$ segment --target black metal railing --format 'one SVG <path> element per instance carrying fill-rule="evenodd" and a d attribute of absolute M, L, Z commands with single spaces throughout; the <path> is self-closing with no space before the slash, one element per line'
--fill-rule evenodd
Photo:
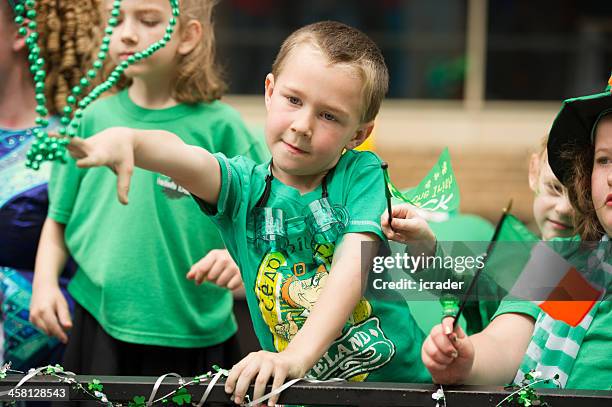
<path fill-rule="evenodd" d="M 279 403 L 292 404 L 383 407 L 404 406 L 434 407 L 436 402 L 431 395 L 438 390 L 438 386 L 422 384 L 384 383 L 367 382 L 363 383 L 347 382 L 317 383 L 300 382 L 295 384 L 282 393 Z M 125 403 L 132 401 L 135 396 L 142 396 L 148 400 L 157 377 L 84 376 L 73 376 L 77 381 L 85 385 L 96 378 L 103 384 L 105 393 L 109 401 Z M 444 386 L 447 407 L 456 407 L 494 406 L 512 392 L 501 387 L 487 386 Z M 551 406 L 556 407 L 605 407 L 612 406 L 612 391 L 537 389 L 537 393 Z M 36 376 L 21 386 L 27 389 L 48 388 L 63 388 L 68 390 L 68 397 L 70 401 L 92 400 L 91 396 L 50 376 Z M 222 379 L 212 389 L 207 401 L 216 405 L 233 405 L 225 391 Z M 179 387 L 178 378 L 168 377 L 160 386 L 156 397 L 160 397 L 171 392 Z M 205 382 L 195 385 L 191 385 L 186 388 L 192 397 L 192 402 L 197 404 L 209 384 Z M 23 375 L 8 375 L 0 384 L 2 390 L 14 386 L 22 379 Z"/>

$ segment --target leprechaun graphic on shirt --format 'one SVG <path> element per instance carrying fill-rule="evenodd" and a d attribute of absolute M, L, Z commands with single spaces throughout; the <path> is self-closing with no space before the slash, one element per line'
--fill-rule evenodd
<path fill-rule="evenodd" d="M 265 254 L 259 266 L 255 286 L 255 290 L 260 310 L 273 338 L 274 346 L 277 351 L 282 351 L 301 328 L 312 310 L 323 289 L 328 278 L 335 245 L 331 243 L 316 244 L 313 249 L 314 265 L 303 262 L 290 263 L 283 251 L 272 251 Z M 339 378 L 360 381 L 365 380 L 369 372 L 379 368 L 389 362 L 395 353 L 395 346 L 384 334 L 381 328 L 379 319 L 373 314 L 371 304 L 363 297 L 356 306 L 342 331 L 323 356 L 311 369 L 310 375 L 318 379 Z"/>

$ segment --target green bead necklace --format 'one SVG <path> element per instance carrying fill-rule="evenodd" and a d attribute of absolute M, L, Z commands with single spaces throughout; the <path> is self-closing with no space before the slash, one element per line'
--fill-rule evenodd
<path fill-rule="evenodd" d="M 37 118 L 35 120 L 37 127 L 33 131 L 36 138 L 26 156 L 26 167 L 38 170 L 44 161 L 55 161 L 66 162 L 65 147 L 76 134 L 80 119 L 83 114 L 83 110 L 103 93 L 115 86 L 124 71 L 131 65 L 150 56 L 162 48 L 170 41 L 179 17 L 179 0 L 169 0 L 172 11 L 172 16 L 162 39 L 154 43 L 144 50 L 136 53 L 117 65 L 105 81 L 91 90 L 87 95 L 83 96 L 87 88 L 91 85 L 91 81 L 99 74 L 107 57 L 113 29 L 117 24 L 122 0 L 114 0 L 110 18 L 108 20 L 101 46 L 93 65 L 80 80 L 78 85 L 74 86 L 66 100 L 66 104 L 61 113 L 60 126 L 57 132 L 62 138 L 51 137 L 44 129 L 48 124 L 48 111 L 45 106 L 46 98 L 44 93 L 46 73 L 44 66 L 46 61 L 41 57 L 38 43 L 39 35 L 37 31 L 35 0 L 27 0 L 21 4 L 14 5 L 15 16 L 14 22 L 20 26 L 18 32 L 20 36 L 27 36 L 26 41 L 29 52 L 28 59 L 34 82 Z"/>

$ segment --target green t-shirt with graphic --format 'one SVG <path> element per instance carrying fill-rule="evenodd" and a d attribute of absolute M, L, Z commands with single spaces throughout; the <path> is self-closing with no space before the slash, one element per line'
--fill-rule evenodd
<path fill-rule="evenodd" d="M 273 252 L 257 247 L 255 236 L 255 220 L 256 206 L 265 189 L 265 179 L 269 172 L 269 164 L 259 165 L 243 157 L 228 159 L 221 154 L 215 154 L 221 166 L 222 183 L 218 204 L 213 208 L 196 198 L 205 212 L 212 215 L 220 230 L 227 247 L 241 269 L 254 328 L 263 349 L 270 351 L 282 351 L 301 327 L 312 309 L 329 274 L 335 243 L 313 245 L 312 232 L 305 219 L 308 204 L 322 198 L 322 185 L 303 195 L 297 190 L 273 178 L 266 208 L 282 209 L 285 217 L 288 242 L 286 249 Z M 408 382 L 427 382 L 431 379 L 420 358 L 420 350 L 424 337 L 404 301 L 392 302 L 363 297 L 359 302 L 340 335 L 309 373 L 319 379 L 340 378 L 358 380 Z M 371 233 L 384 240 L 380 225 L 380 217 L 385 207 L 384 181 L 379 158 L 371 152 L 347 151 L 327 177 L 328 200 L 333 207 L 342 207 L 349 216 L 343 233 Z M 334 272 L 342 272 L 342 266 L 338 265 Z M 361 284 L 357 280 L 345 284 Z"/>
<path fill-rule="evenodd" d="M 126 207 L 118 202 L 116 192 L 116 176 L 107 168 L 78 169 L 71 158 L 66 165 L 54 165 L 49 186 L 50 196 L 49 218 L 66 225 L 65 237 L 68 249 L 80 267 L 68 288 L 74 299 L 90 312 L 107 333 L 120 340 L 138 344 L 190 348 L 217 345 L 236 333 L 236 323 L 232 313 L 232 296 L 229 291 L 210 283 L 199 286 L 185 277 L 190 267 L 212 249 L 225 247 L 213 223 L 203 216 L 189 194 L 166 176 L 138 168 L 134 169 L 129 197 L 130 203 Z M 150 110 L 139 107 L 130 100 L 126 90 L 117 95 L 97 101 L 86 110 L 79 129 L 79 136 L 88 137 L 112 126 L 122 126 L 140 129 L 161 129 L 173 132 L 189 144 L 200 146 L 212 152 L 222 152 L 230 156 L 245 154 L 261 162 L 268 158 L 263 141 L 251 136 L 235 110 L 220 101 L 190 105 L 183 104 L 160 110 Z"/>

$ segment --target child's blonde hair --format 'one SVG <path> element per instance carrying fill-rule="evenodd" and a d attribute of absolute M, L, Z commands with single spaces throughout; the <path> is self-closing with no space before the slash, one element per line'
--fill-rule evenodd
<path fill-rule="evenodd" d="M 315 46 L 327 57 L 331 64 L 345 64 L 358 69 L 363 81 L 363 91 L 364 107 L 360 118 L 362 123 L 366 123 L 375 119 L 381 104 L 388 90 L 389 77 L 386 65 L 380 49 L 368 36 L 356 29 L 341 23 L 332 21 L 324 21 L 305 26 L 292 33 L 283 43 L 272 67 L 272 74 L 276 77 L 281 73 L 287 58 L 291 51 L 298 46 L 306 43 Z"/>
<path fill-rule="evenodd" d="M 536 195 L 540 193 L 539 188 L 539 181 L 540 175 L 542 171 L 543 166 L 547 165 L 548 160 L 547 153 L 547 149 L 548 135 L 545 135 L 540 141 L 537 149 L 533 153 L 529 155 L 529 181 L 531 189 L 536 193 Z"/>
<path fill-rule="evenodd" d="M 213 9 L 218 0 L 180 0 L 179 31 L 172 35 L 180 35 L 180 31 L 190 20 L 196 20 L 202 25 L 202 38 L 189 54 L 180 56 L 177 75 L 172 96 L 178 103 L 193 104 L 203 102 L 210 102 L 221 98 L 226 89 L 226 85 L 222 77 L 221 70 L 218 66 L 215 59 L 215 39 L 214 28 L 212 20 Z M 116 88 L 121 89 L 128 88 L 132 81 L 124 77 L 119 82 Z M 109 73 L 112 67 L 107 66 Z"/>
<path fill-rule="evenodd" d="M 184 26 L 189 20 L 198 20 L 202 26 L 202 38 L 192 52 L 182 57 L 174 91 L 174 98 L 180 103 L 192 104 L 204 101 L 208 102 L 219 99 L 226 90 L 226 86 L 221 76 L 221 71 L 215 62 L 215 37 L 212 19 L 213 8 L 217 4 L 217 0 L 180 0 L 180 12 L 179 25 Z"/>
<path fill-rule="evenodd" d="M 537 152 L 536 153 L 541 161 L 542 162 L 544 162 L 544 160 L 547 160 L 547 151 L 548 135 L 545 135 L 540 141 Z"/>

